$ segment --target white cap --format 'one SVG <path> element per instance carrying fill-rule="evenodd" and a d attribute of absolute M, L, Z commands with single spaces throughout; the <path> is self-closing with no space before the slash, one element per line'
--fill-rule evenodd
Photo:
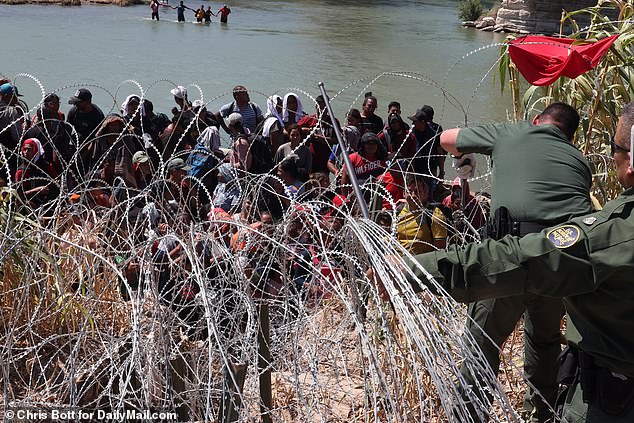
<path fill-rule="evenodd" d="M 192 108 L 196 109 L 205 106 L 205 104 L 202 99 L 197 99 L 192 102 Z"/>
<path fill-rule="evenodd" d="M 187 90 L 185 87 L 181 86 L 177 86 L 170 91 L 172 95 L 174 95 L 176 98 L 183 99 L 187 96 Z"/>

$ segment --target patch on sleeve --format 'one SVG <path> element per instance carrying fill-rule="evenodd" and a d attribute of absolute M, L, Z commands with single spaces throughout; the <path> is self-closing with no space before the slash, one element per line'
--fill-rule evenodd
<path fill-rule="evenodd" d="M 579 240 L 581 233 L 580 229 L 576 226 L 572 225 L 563 225 L 552 229 L 545 235 L 551 243 L 557 248 L 563 249 L 569 247 L 574 244 Z"/>

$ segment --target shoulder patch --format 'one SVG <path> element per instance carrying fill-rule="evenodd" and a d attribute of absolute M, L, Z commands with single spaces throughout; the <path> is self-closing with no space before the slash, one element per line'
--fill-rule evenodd
<path fill-rule="evenodd" d="M 581 232 L 577 226 L 571 225 L 563 225 L 552 229 L 547 232 L 546 236 L 549 241 L 557 248 L 563 249 L 568 247 L 576 243 L 580 237 Z"/>

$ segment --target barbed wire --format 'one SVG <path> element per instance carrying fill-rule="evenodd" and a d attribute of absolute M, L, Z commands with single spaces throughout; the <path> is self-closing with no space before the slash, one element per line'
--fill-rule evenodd
<path fill-rule="evenodd" d="M 0 249 L 3 410 L 19 408 L 105 410 L 111 413 L 147 410 L 169 412 L 179 421 L 444 421 L 465 422 L 488 418 L 492 421 L 520 421 L 518 397 L 509 396 L 465 329 L 466 309 L 446 295 L 432 296 L 426 288 L 419 294 L 407 280 L 416 277 L 399 264 L 413 254 L 398 240 L 399 203 L 379 181 L 369 181 L 362 190 L 369 204 L 374 204 L 372 219 L 363 219 L 350 199 L 337 206 L 332 201 L 342 184 L 332 179 L 327 187 L 307 182 L 296 197 L 286 195 L 282 179 L 272 172 L 258 175 L 239 170 L 234 184 L 226 188 L 238 190 L 241 204 L 224 211 L 213 206 L 214 190 L 203 177 L 186 176 L 183 184 L 172 180 L 166 171 L 169 160 L 187 155 L 181 150 L 164 158 L 158 146 L 144 144 L 133 123 L 142 112 L 139 108 L 117 132 L 93 131 L 93 136 L 83 140 L 73 128 L 65 128 L 77 151 L 63 160 L 59 175 L 42 173 L 9 183 L 0 190 Z M 115 168 L 116 178 L 103 174 L 109 155 L 124 152 L 130 139 L 141 142 L 155 168 L 144 187 L 131 185 L 125 175 Z M 410 78 L 441 89 L 451 103 L 468 115 L 469 110 L 433 81 L 416 73 L 390 72 L 355 81 L 339 93 L 369 79 L 361 93 L 382 77 Z M 455 240 L 475 240 L 470 230 L 447 218 L 441 225 Z M 133 80 L 124 81 L 114 90 L 112 111 L 118 107 L 120 95 L 131 84 L 142 100 L 149 91 Z M 85 148 L 108 141 L 102 157 L 87 167 L 83 164 Z M 12 160 L 19 160 L 19 147 L 2 150 L 3 169 L 10 175 Z M 194 128 L 199 114 L 185 125 L 184 132 L 166 140 L 180 145 Z M 428 167 L 406 166 L 408 172 L 445 182 Z M 24 193 L 31 187 L 46 187 L 57 194 L 41 199 Z M 490 163 L 477 177 L 483 191 L 490 190 Z M 464 371 L 473 375 L 479 388 L 490 395 L 482 398 L 465 382 Z M 55 146 L 51 133 L 43 131 L 43 144 Z M 420 226 L 433 211 L 419 209 Z M 422 267 L 428 283 L 440 292 L 441 288 Z M 25 171 L 33 168 L 38 162 L 21 159 Z M 390 300 L 385 302 L 377 279 L 382 281 Z M 477 203 L 481 214 L 489 213 L 484 201 Z M 191 83 L 202 101 L 206 97 L 200 87 Z M 98 202 L 101 193 L 110 198 L 109 205 Z M 54 91 L 87 86 L 75 83 Z M 291 88 L 298 92 L 315 101 L 305 90 Z M 381 226 L 379 216 L 390 216 Z M 209 99 L 206 105 L 230 92 Z M 436 248 L 428 241 L 425 250 Z"/>

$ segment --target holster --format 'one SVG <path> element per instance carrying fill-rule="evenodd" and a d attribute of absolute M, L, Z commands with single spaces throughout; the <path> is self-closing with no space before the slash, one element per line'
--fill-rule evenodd
<path fill-rule="evenodd" d="M 605 414 L 616 417 L 623 417 L 631 410 L 634 403 L 634 378 L 616 374 L 604 367 L 597 367 L 592 356 L 570 347 L 572 353 L 562 360 L 560 355 L 560 370 L 558 378 L 559 383 L 565 384 L 564 380 L 569 381 L 569 377 L 572 371 L 563 369 L 573 367 L 574 355 L 578 355 L 578 375 L 583 394 L 582 398 L 585 403 L 592 403 L 596 400 L 600 408 Z M 573 384 L 575 379 L 573 376 Z"/>
<path fill-rule="evenodd" d="M 579 359 L 578 350 L 569 346 L 566 346 L 559 356 L 558 360 L 559 362 L 559 369 L 557 379 L 557 383 L 561 385 L 570 386 L 575 382 L 578 376 L 579 366 Z"/>
<path fill-rule="evenodd" d="M 579 359 L 578 350 L 567 345 L 558 357 L 559 367 L 557 382 L 560 386 L 555 405 L 555 411 L 558 416 L 562 415 L 566 400 L 570 390 L 574 388 L 575 383 L 579 377 Z"/>
<path fill-rule="evenodd" d="M 515 236 L 524 236 L 530 233 L 537 233 L 548 226 L 541 223 L 514 220 L 506 207 L 503 206 L 498 208 L 495 212 L 493 219 L 487 222 L 487 238 L 498 240 L 509 234 Z"/>
<path fill-rule="evenodd" d="M 506 207 L 502 206 L 497 209 L 494 214 L 493 219 L 488 219 L 486 226 L 487 228 L 486 233 L 486 237 L 491 239 L 498 240 L 510 233 L 511 225 L 511 221 L 509 213 Z"/>
<path fill-rule="evenodd" d="M 612 371 L 606 368 L 597 368 L 597 395 L 600 407 L 603 412 L 609 415 L 617 417 L 625 416 L 631 409 L 634 404 L 634 378 L 629 378 L 618 375 L 615 376 Z"/>

